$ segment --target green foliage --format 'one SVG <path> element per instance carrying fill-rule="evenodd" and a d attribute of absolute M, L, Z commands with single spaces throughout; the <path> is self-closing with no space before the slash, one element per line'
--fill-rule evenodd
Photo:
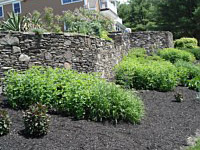
<path fill-rule="evenodd" d="M 29 24 L 29 29 L 38 28 L 36 29 L 41 28 L 42 28 L 42 20 L 40 12 L 36 11 L 35 11 L 31 14 L 30 12 L 28 16 Z"/>
<path fill-rule="evenodd" d="M 198 140 L 197 140 L 195 145 L 188 148 L 185 150 L 200 150 L 200 139 Z"/>
<path fill-rule="evenodd" d="M 143 105 L 140 99 L 132 93 L 126 91 L 118 87 L 114 84 L 106 82 L 105 80 L 101 79 L 95 75 L 90 74 L 78 73 L 74 71 L 62 69 L 57 69 L 37 67 L 34 67 L 26 71 L 22 72 L 11 71 L 7 73 L 5 81 L 6 87 L 5 91 L 8 98 L 8 103 L 13 107 L 27 108 L 29 106 L 38 102 L 44 104 L 50 108 L 55 109 L 59 112 L 72 116 L 77 119 L 88 119 L 97 121 L 101 121 L 105 119 L 111 120 L 117 122 L 118 120 L 122 120 L 132 122 L 132 123 L 139 122 L 143 114 Z"/>
<path fill-rule="evenodd" d="M 174 44 L 175 48 L 182 49 L 183 48 L 187 48 L 192 49 L 190 48 L 194 49 L 192 48 L 197 48 L 198 46 L 197 47 L 198 43 L 197 39 L 193 38 L 182 38 L 180 39 L 175 40 Z"/>
<path fill-rule="evenodd" d="M 158 55 L 162 58 L 171 62 L 174 63 L 179 60 L 181 60 L 189 62 L 194 62 L 195 60 L 195 59 L 194 55 L 188 52 L 172 48 L 165 48 L 167 49 L 160 50 L 158 53 Z"/>
<path fill-rule="evenodd" d="M 151 59 L 147 59 L 144 57 L 130 57 L 132 58 L 126 57 L 120 64 L 115 67 L 116 77 L 116 81 L 117 83 L 129 88 L 144 89 L 156 90 L 163 91 L 167 91 L 171 90 L 177 85 L 177 81 L 178 79 L 176 67 L 174 66 L 169 62 L 167 62 L 162 60 L 156 61 Z"/>
<path fill-rule="evenodd" d="M 88 35 L 93 35 L 101 37 L 105 39 L 110 39 L 107 37 L 108 31 L 112 31 L 112 21 L 100 14 L 95 11 L 88 10 L 81 8 L 80 9 L 76 9 L 74 12 L 70 11 L 68 11 L 64 12 L 64 14 L 62 18 L 63 22 L 65 22 L 66 28 L 68 32 L 73 32 L 82 33 Z"/>
<path fill-rule="evenodd" d="M 182 49 L 193 54 L 197 60 L 200 60 L 200 48 L 194 48 L 190 49 Z"/>
<path fill-rule="evenodd" d="M 134 48 L 130 50 L 128 54 L 128 58 L 142 57 L 146 59 L 151 60 L 160 61 L 158 60 L 162 61 L 165 59 L 163 59 L 159 56 L 154 53 L 151 53 L 148 55 L 146 50 L 143 48 Z"/>
<path fill-rule="evenodd" d="M 108 32 L 106 31 L 102 31 L 100 34 L 100 38 L 110 41 L 112 41 L 112 38 L 108 37 Z"/>
<path fill-rule="evenodd" d="M 196 90 L 200 92 L 200 76 L 198 76 L 189 81 L 189 87 Z"/>
<path fill-rule="evenodd" d="M 154 4 L 153 0 L 130 0 L 129 3 L 130 4 L 121 4 L 118 8 L 118 13 L 121 18 L 122 18 L 124 23 L 127 27 L 132 28 L 133 31 L 138 31 L 153 30 L 156 28 L 155 17 L 155 13 L 154 15 L 156 8 Z"/>
<path fill-rule="evenodd" d="M 146 50 L 142 48 L 134 48 L 130 50 L 128 54 L 128 58 L 141 57 L 147 57 L 148 56 Z"/>
<path fill-rule="evenodd" d="M 32 136 L 42 136 L 46 134 L 47 134 L 49 126 L 50 118 L 50 117 L 47 113 L 47 108 L 43 105 L 38 103 L 32 106 L 30 106 L 30 108 L 24 112 L 24 116 L 23 116 L 25 128 L 26 133 L 27 133 Z"/>
<path fill-rule="evenodd" d="M 42 18 L 44 22 L 43 28 L 50 32 L 53 32 L 58 33 L 62 32 L 60 24 L 61 24 L 61 16 L 55 16 L 53 12 L 53 9 L 51 8 L 46 7 L 44 10 L 44 17 Z"/>
<path fill-rule="evenodd" d="M 13 13 L 9 13 L 11 14 L 8 14 L 8 20 L 2 22 L 1 25 L 1 30 L 6 31 L 27 31 L 28 29 L 28 25 L 29 21 L 27 17 L 28 16 L 23 16 L 23 17 L 18 14 Z"/>
<path fill-rule="evenodd" d="M 8 113 L 4 110 L 0 110 L 0 136 L 4 135 L 8 133 L 9 133 L 11 123 Z"/>
<path fill-rule="evenodd" d="M 31 31 L 35 33 L 36 35 L 40 35 L 44 34 L 46 30 L 41 28 L 33 28 Z"/>
<path fill-rule="evenodd" d="M 188 81 L 200 75 L 200 66 L 198 66 L 190 62 L 181 61 L 177 61 L 175 64 L 176 68 L 177 66 L 178 73 L 180 80 L 180 84 L 183 85 L 188 85 Z"/>

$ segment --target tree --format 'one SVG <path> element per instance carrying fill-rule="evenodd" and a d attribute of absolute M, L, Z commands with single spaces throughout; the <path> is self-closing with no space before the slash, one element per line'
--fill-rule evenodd
<path fill-rule="evenodd" d="M 118 9 L 119 16 L 123 19 L 124 24 L 128 27 L 132 28 L 133 31 L 142 30 L 151 30 L 155 28 L 156 26 L 155 19 L 154 15 L 156 7 L 153 4 L 155 0 L 130 0 L 129 3 L 130 4 L 121 4 Z"/>
<path fill-rule="evenodd" d="M 166 30 L 170 31 L 174 33 L 175 38 L 186 37 L 194 37 L 200 40 L 200 0 L 162 0 L 159 2 L 158 9 L 158 18 L 157 23 L 161 31 L 162 30 Z"/>

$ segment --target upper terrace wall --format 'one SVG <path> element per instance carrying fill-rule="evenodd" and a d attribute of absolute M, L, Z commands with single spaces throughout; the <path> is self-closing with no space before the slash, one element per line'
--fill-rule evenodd
<path fill-rule="evenodd" d="M 156 49 L 157 48 L 173 47 L 173 38 L 171 33 L 167 32 L 139 32 L 128 34 L 112 34 L 113 41 L 106 41 L 101 39 L 88 36 L 79 35 L 61 34 L 45 34 L 40 36 L 35 34 L 14 32 L 9 33 L 7 32 L 0 32 L 0 78 L 4 78 L 4 72 L 10 69 L 24 70 L 30 67 L 35 65 L 39 65 L 57 67 L 69 68 L 77 70 L 81 72 L 101 72 L 102 76 L 103 77 L 108 79 L 113 78 L 112 68 L 121 61 L 122 57 L 127 54 L 130 48 L 137 47 L 144 47 L 148 49 L 152 49 L 152 45 L 156 45 Z M 1 87 L 0 92 L 1 94 Z"/>

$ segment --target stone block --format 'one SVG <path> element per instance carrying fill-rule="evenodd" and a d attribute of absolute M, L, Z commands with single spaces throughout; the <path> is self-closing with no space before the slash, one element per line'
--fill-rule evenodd
<path fill-rule="evenodd" d="M 22 54 L 21 54 L 19 58 L 19 61 L 24 62 L 29 62 L 30 61 L 30 57 L 28 55 Z"/>
<path fill-rule="evenodd" d="M 18 46 L 19 44 L 19 39 L 17 37 L 13 37 L 8 34 L 9 35 L 7 35 L 3 38 L 0 39 L 0 43 L 1 45 L 5 45 Z"/>

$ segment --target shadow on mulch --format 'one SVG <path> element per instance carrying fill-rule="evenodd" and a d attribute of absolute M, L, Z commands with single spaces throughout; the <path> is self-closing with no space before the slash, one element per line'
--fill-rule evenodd
<path fill-rule="evenodd" d="M 28 136 L 23 132 L 24 128 L 22 116 L 22 111 L 18 110 L 13 110 L 7 107 L 0 106 L 0 108 L 7 110 L 13 123 L 12 124 L 11 132 L 7 135 L 0 137 L 0 149 L 3 150 L 13 149 L 28 150 L 65 150 L 63 149 L 72 150 L 173 150 L 178 149 L 182 146 L 187 145 L 186 140 L 188 137 L 194 135 L 196 130 L 200 128 L 200 102 L 196 98 L 197 92 L 184 87 L 177 87 L 174 91 L 168 92 L 162 92 L 142 90 L 137 92 L 143 100 L 146 112 L 145 116 L 140 124 L 134 125 L 122 122 L 116 125 L 109 122 L 100 123 L 84 120 L 75 121 L 71 118 L 61 116 L 50 112 L 51 120 L 49 132 L 46 136 L 39 138 L 33 138 Z M 183 93 L 184 101 L 180 103 L 175 101 L 174 95 L 177 91 Z"/>
<path fill-rule="evenodd" d="M 27 139 L 42 139 L 45 135 L 40 136 L 36 136 L 28 134 L 25 130 L 25 129 L 21 130 L 17 133 L 21 136 L 22 136 Z"/>

